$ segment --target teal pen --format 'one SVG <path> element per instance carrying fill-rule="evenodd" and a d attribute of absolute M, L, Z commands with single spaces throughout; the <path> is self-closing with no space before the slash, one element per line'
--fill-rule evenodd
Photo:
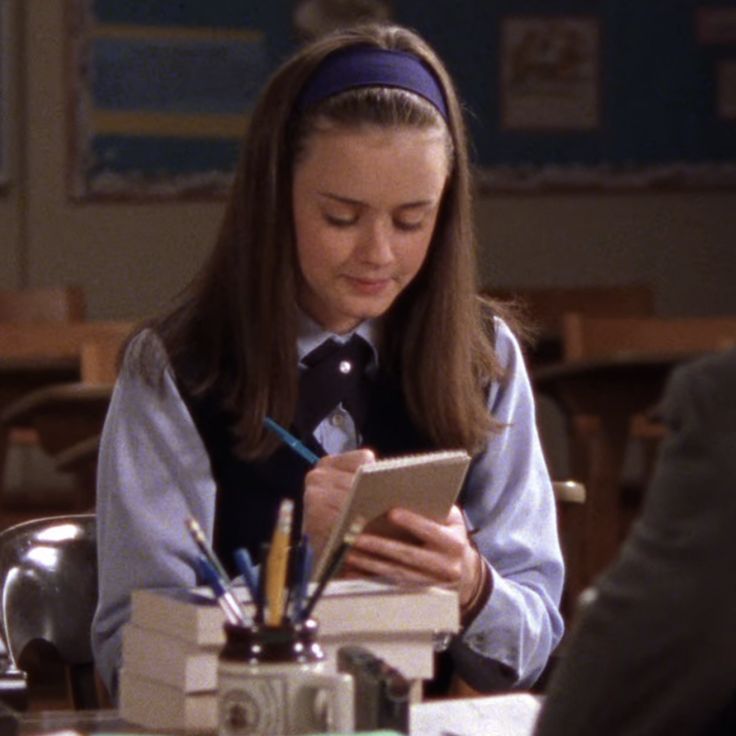
<path fill-rule="evenodd" d="M 266 427 L 276 433 L 283 442 L 308 462 L 312 465 L 318 463 L 319 457 L 308 448 L 304 444 L 285 429 L 269 417 L 264 417 L 264 423 Z"/>

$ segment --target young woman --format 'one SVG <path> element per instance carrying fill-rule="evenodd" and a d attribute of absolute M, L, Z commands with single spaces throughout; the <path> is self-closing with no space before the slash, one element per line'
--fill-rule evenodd
<path fill-rule="evenodd" d="M 254 112 L 217 243 L 206 265 L 175 306 L 139 333 L 128 346 L 104 431 L 99 460 L 98 504 L 100 597 L 92 635 L 98 668 L 113 693 L 120 656 L 120 628 L 129 615 L 129 594 L 134 588 L 195 585 L 194 548 L 184 529 L 190 514 L 199 519 L 222 560 L 230 565 L 234 548 L 245 546 L 254 554 L 270 534 L 281 499 L 295 499 L 300 523 L 319 550 L 357 468 L 375 458 L 437 448 L 465 448 L 475 456 L 457 506 L 441 524 L 401 509 L 392 510 L 390 520 L 417 539 L 411 544 L 363 533 L 347 561 L 349 573 L 457 585 L 464 627 L 449 648 L 455 671 L 473 686 L 484 691 L 532 684 L 563 632 L 558 607 L 563 575 L 551 485 L 536 433 L 533 400 L 519 347 L 507 324 L 476 296 L 467 143 L 456 91 L 441 62 L 416 34 L 394 26 L 369 26 L 333 34 L 300 50 L 274 74 Z M 322 457 L 313 469 L 263 428 L 266 415 L 289 428 Z M 337 379 L 346 366 L 354 381 Z"/>

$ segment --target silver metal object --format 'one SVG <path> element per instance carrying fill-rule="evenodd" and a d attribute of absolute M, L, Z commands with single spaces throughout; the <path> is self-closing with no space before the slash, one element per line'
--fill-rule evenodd
<path fill-rule="evenodd" d="M 0 592 L 3 604 L 0 611 L 0 680 L 3 676 L 2 659 L 7 673 L 15 671 L 27 645 L 34 640 L 43 640 L 54 646 L 63 662 L 70 667 L 83 666 L 91 670 L 93 660 L 90 642 L 90 628 L 97 600 L 96 520 L 94 514 L 78 514 L 36 519 L 13 526 L 0 532 Z"/>

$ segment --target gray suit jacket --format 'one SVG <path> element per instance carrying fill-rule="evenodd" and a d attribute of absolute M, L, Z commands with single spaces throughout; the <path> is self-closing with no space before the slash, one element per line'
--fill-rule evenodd
<path fill-rule="evenodd" d="M 551 679 L 534 736 L 621 735 L 645 735 L 736 734 L 736 349 L 680 367 L 673 373 L 662 408 L 671 433 L 664 443 L 642 512 L 618 559 L 597 583 L 598 596 L 571 631 L 569 645 Z"/>

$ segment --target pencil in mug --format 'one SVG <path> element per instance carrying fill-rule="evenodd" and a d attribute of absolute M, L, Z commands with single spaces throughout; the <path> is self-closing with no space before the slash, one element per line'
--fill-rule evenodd
<path fill-rule="evenodd" d="M 293 500 L 286 498 L 281 503 L 266 563 L 266 568 L 264 572 L 266 576 L 266 599 L 267 609 L 265 621 L 268 626 L 279 626 L 283 619 L 287 595 L 287 574 L 294 504 Z"/>

